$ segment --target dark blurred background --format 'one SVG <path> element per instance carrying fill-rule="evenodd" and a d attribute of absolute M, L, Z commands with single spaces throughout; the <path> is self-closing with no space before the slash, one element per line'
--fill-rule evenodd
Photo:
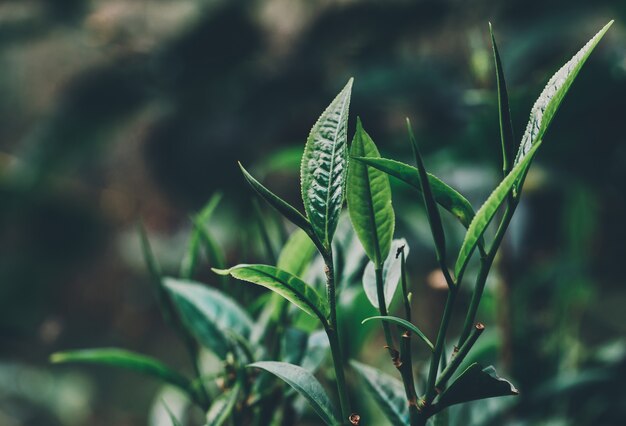
<path fill-rule="evenodd" d="M 0 5 L 0 425 L 162 425 L 153 413 L 159 388 L 152 380 L 103 368 L 50 367 L 48 354 L 61 349 L 118 346 L 150 354 L 188 371 L 190 366 L 179 341 L 161 320 L 141 257 L 135 225 L 141 217 L 165 271 L 177 271 L 191 224 L 189 217 L 218 189 L 226 194 L 210 227 L 225 248 L 229 264 L 260 256 L 246 242 L 258 234 L 249 215 L 251 193 L 245 186 L 235 161 L 241 160 L 278 193 L 299 204 L 298 167 L 300 154 L 311 124 L 350 77 L 355 76 L 350 129 L 358 114 L 385 156 L 410 161 L 403 119 L 410 116 L 431 171 L 461 190 L 477 208 L 495 186 L 501 173 L 497 102 L 487 22 L 494 25 L 507 78 L 516 137 L 521 138 L 531 106 L 550 76 L 610 19 L 617 20 L 586 65 L 561 108 L 528 179 L 524 198 L 493 273 L 478 317 L 490 327 L 479 350 L 518 386 L 522 396 L 504 404 L 490 402 L 482 412 L 507 410 L 505 417 L 471 418 L 478 424 L 620 425 L 626 422 L 625 390 L 619 379 L 626 377 L 626 290 L 623 275 L 626 205 L 626 1 L 525 1 L 207 0 L 5 0 Z M 419 321 L 431 336 L 435 333 L 444 295 L 433 272 L 436 264 L 422 206 L 412 192 L 396 182 L 393 199 L 400 222 L 396 234 L 411 243 L 411 269 Z M 461 241 L 463 231 L 450 222 L 453 243 Z M 205 266 L 197 279 L 214 280 Z"/>

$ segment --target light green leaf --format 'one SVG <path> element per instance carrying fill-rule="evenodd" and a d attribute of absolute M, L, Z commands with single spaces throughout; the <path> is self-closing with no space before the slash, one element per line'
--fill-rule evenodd
<path fill-rule="evenodd" d="M 428 179 L 435 201 L 459 220 L 461 224 L 467 228 L 474 216 L 474 211 L 469 201 L 453 188 L 448 185 L 432 174 L 428 173 Z M 413 166 L 394 160 L 383 158 L 352 157 L 353 159 L 368 165 L 384 172 L 406 183 L 422 193 L 419 177 L 419 171 Z"/>
<path fill-rule="evenodd" d="M 429 346 L 431 350 L 434 350 L 434 346 L 432 343 L 418 327 L 410 322 L 404 319 L 393 316 L 374 316 L 365 319 L 361 322 L 364 323 L 376 319 L 388 322 L 393 323 L 401 327 L 410 332 L 414 333 L 421 339 Z"/>
<path fill-rule="evenodd" d="M 395 255 L 399 248 L 405 246 L 405 256 L 408 256 L 409 250 L 408 244 L 404 238 L 393 240 L 391 245 L 391 249 L 383 266 L 383 274 L 384 296 L 386 307 L 389 308 L 396 292 L 401 275 L 401 259 Z M 373 262 L 368 262 L 363 274 L 363 282 L 364 290 L 369 301 L 375 308 L 379 309 L 375 268 Z"/>
<path fill-rule="evenodd" d="M 356 233 L 370 259 L 375 265 L 382 266 L 389 253 L 395 225 L 395 218 L 392 205 L 391 190 L 388 176 L 381 171 L 359 162 L 355 162 L 350 165 L 347 182 L 347 201 L 350 218 Z M 357 127 L 353 140 L 350 153 L 352 157 L 380 158 L 380 155 L 376 146 L 371 138 L 363 129 L 360 119 L 357 119 Z"/>
<path fill-rule="evenodd" d="M 561 103 L 579 72 L 593 50 L 613 23 L 611 20 L 590 40 L 561 68 L 552 76 L 536 101 L 531 110 L 530 118 L 521 142 L 514 164 L 519 164 L 538 141 L 542 140 Z"/>
<path fill-rule="evenodd" d="M 334 409 L 325 391 L 317 379 L 308 371 L 302 367 L 287 363 L 270 361 L 252 363 L 247 367 L 250 367 L 262 369 L 280 378 L 292 387 L 309 402 L 314 410 L 327 425 L 337 425 L 342 424 L 335 415 Z"/>
<path fill-rule="evenodd" d="M 191 279 L 195 270 L 197 265 L 201 247 L 201 238 L 200 231 L 210 219 L 222 198 L 222 194 L 217 191 L 209 200 L 199 213 L 193 218 L 194 226 L 189 239 L 187 250 L 181 264 L 180 276 L 184 279 Z M 223 266 L 215 265 L 219 267 Z"/>
<path fill-rule="evenodd" d="M 59 352 L 51 355 L 50 360 L 53 363 L 81 363 L 96 364 L 112 366 L 154 377 L 162 381 L 177 387 L 187 393 L 193 398 L 194 396 L 192 389 L 191 382 L 183 376 L 161 362 L 151 357 L 122 349 L 112 348 L 100 348 L 93 349 Z"/>
<path fill-rule="evenodd" d="M 520 163 L 516 164 L 509 174 L 505 177 L 491 194 L 483 205 L 478 211 L 467 231 L 455 265 L 455 272 L 458 281 L 460 281 L 472 253 L 498 209 L 516 183 L 520 180 L 527 170 L 537 150 L 541 144 L 539 140 L 531 149 Z"/>
<path fill-rule="evenodd" d="M 513 157 L 514 145 L 514 138 L 509 105 L 508 93 L 506 85 L 504 73 L 491 22 L 489 24 L 490 34 L 491 36 L 497 83 L 498 103 L 499 121 L 502 151 L 503 165 L 503 171 L 505 175 L 511 170 Z"/>
<path fill-rule="evenodd" d="M 207 422 L 207 426 L 222 426 L 227 421 L 235 407 L 240 391 L 240 384 L 236 383 L 233 388 L 223 393 L 213 401 L 206 415 Z"/>
<path fill-rule="evenodd" d="M 222 270 L 212 269 L 215 273 L 223 275 L 229 274 L 237 279 L 263 286 L 279 294 L 291 302 L 310 315 L 317 317 L 324 323 L 328 315 L 329 309 L 327 302 L 318 295 L 314 288 L 308 285 L 299 278 L 287 272 L 272 266 L 255 264 L 250 265 L 242 264 L 226 270 Z"/>
<path fill-rule="evenodd" d="M 349 362 L 362 379 L 366 386 L 366 388 L 381 408 L 383 412 L 392 425 L 397 426 L 409 425 L 409 415 L 408 404 L 402 383 L 397 379 L 377 369 L 353 360 Z"/>
<path fill-rule="evenodd" d="M 214 352 L 217 356 L 223 359 L 229 351 L 228 331 L 238 334 L 244 337 L 249 336 L 253 322 L 247 313 L 237 302 L 220 292 L 201 284 L 190 281 L 165 278 L 164 283 L 171 296 L 183 323 L 190 333 L 198 339 L 202 345 Z"/>
<path fill-rule="evenodd" d="M 301 191 L 306 214 L 312 226 L 313 230 L 326 250 L 330 249 L 330 244 L 337 225 L 344 198 L 348 165 L 347 158 L 347 125 L 350 99 L 353 80 L 351 78 L 344 88 L 322 114 L 313 127 L 310 133 L 306 143 L 301 165 Z"/>
<path fill-rule="evenodd" d="M 258 181 L 239 163 L 240 168 L 242 171 L 246 180 L 257 193 L 275 209 L 287 219 L 304 231 L 312 237 L 315 235 L 309 220 L 296 209 L 288 203 L 273 193 Z"/>
<path fill-rule="evenodd" d="M 517 395 L 519 393 L 510 382 L 497 376 L 494 367 L 490 366 L 483 369 L 478 363 L 473 363 L 448 387 L 438 399 L 434 407 L 435 413 L 447 407 L 457 404 L 475 400 L 503 396 Z"/>
<path fill-rule="evenodd" d="M 182 426 L 182 425 L 170 408 L 165 402 L 166 401 L 163 401 L 163 405 L 170 419 L 172 426 Z"/>
<path fill-rule="evenodd" d="M 277 263 L 277 268 L 285 271 L 302 278 L 306 272 L 315 252 L 315 247 L 310 238 L 303 230 L 295 230 L 290 236 L 284 245 L 279 255 Z"/>

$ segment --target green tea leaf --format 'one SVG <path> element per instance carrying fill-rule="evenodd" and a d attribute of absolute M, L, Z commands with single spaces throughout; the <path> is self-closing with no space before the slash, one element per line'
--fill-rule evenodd
<path fill-rule="evenodd" d="M 184 279 L 191 279 L 195 270 L 197 265 L 201 247 L 201 238 L 200 231 L 210 219 L 222 198 L 222 194 L 217 191 L 209 200 L 199 213 L 193 218 L 194 226 L 188 244 L 187 250 L 181 264 L 180 276 Z M 215 265 L 219 267 L 223 266 Z"/>
<path fill-rule="evenodd" d="M 483 369 L 478 363 L 473 363 L 464 371 L 459 376 L 443 393 L 436 402 L 435 407 L 437 412 L 447 407 L 457 404 L 475 400 L 503 396 L 517 395 L 519 393 L 510 382 L 497 376 L 494 366 L 490 366 Z"/>
<path fill-rule="evenodd" d="M 531 110 L 530 118 L 521 142 L 514 164 L 519 164 L 530 151 L 533 146 L 542 139 L 564 98 L 581 69 L 591 53 L 613 23 L 611 20 L 590 40 L 561 68 L 552 76 L 536 101 Z"/>
<path fill-rule="evenodd" d="M 382 266 L 389 253 L 395 225 L 395 218 L 392 205 L 391 190 L 388 176 L 384 173 L 363 163 L 355 162 L 350 165 L 347 182 L 347 202 L 350 218 L 356 233 L 370 259 L 375 265 Z M 380 158 L 380 155 L 376 146 L 371 138 L 363 129 L 360 119 L 357 119 L 357 127 L 353 140 L 350 153 L 352 157 Z"/>
<path fill-rule="evenodd" d="M 488 198 L 478 211 L 467 231 L 458 256 L 455 266 L 455 273 L 459 281 L 475 248 L 498 209 L 509 193 L 526 172 L 537 150 L 541 144 L 539 140 L 531 149 L 520 163 L 517 163 L 511 171 L 500 183 Z"/>
<path fill-rule="evenodd" d="M 191 382 L 186 378 L 161 362 L 151 357 L 122 349 L 112 348 L 99 348 L 97 349 L 92 349 L 60 352 L 52 354 L 50 358 L 52 363 L 81 363 L 96 364 L 112 366 L 132 371 L 153 377 L 177 387 L 193 397 Z"/>
<path fill-rule="evenodd" d="M 301 165 L 301 188 L 303 201 L 306 213 L 315 233 L 326 250 L 330 249 L 330 244 L 337 225 L 344 198 L 348 165 L 347 158 L 347 125 L 350 99 L 353 80 L 351 78 L 344 88 L 322 114 L 313 127 L 306 142 Z"/>
<path fill-rule="evenodd" d="M 315 289 L 304 282 L 299 278 L 287 272 L 272 266 L 256 264 L 249 265 L 241 264 L 225 270 L 212 269 L 215 273 L 223 275 L 229 274 L 237 279 L 263 286 L 279 294 L 291 302 L 310 315 L 317 317 L 324 323 L 328 315 L 329 309 L 327 302 L 319 296 Z"/>
<path fill-rule="evenodd" d="M 308 235 L 303 230 L 295 230 L 290 236 L 284 245 L 279 255 L 277 263 L 277 268 L 285 271 L 302 278 L 306 272 L 315 252 L 315 247 Z"/>
<path fill-rule="evenodd" d="M 228 330 L 244 337 L 249 336 L 253 323 L 246 311 L 235 301 L 222 293 L 216 290 L 195 282 L 170 278 L 165 278 L 164 283 L 176 306 L 183 323 L 190 333 L 196 337 L 202 345 L 211 350 L 223 360 L 229 350 Z"/>
<path fill-rule="evenodd" d="M 463 226 L 468 227 L 475 214 L 472 206 L 467 199 L 454 189 L 432 174 L 428 173 L 428 179 L 435 201 L 458 219 Z M 384 172 L 406 183 L 422 193 L 419 177 L 419 171 L 413 166 L 394 160 L 383 158 L 353 157 L 353 159 L 368 165 Z"/>
<path fill-rule="evenodd" d="M 438 208 L 431 188 L 430 183 L 419 148 L 414 135 L 409 119 L 406 119 L 408 133 L 416 163 L 419 175 L 419 181 L 421 186 L 423 198 L 426 207 L 428 219 L 435 244 L 437 256 L 445 275 L 447 270 L 446 261 L 446 247 L 445 236 Z M 448 282 L 449 286 L 452 283 Z"/>
<path fill-rule="evenodd" d="M 258 181 L 239 163 L 240 168 L 242 171 L 246 180 L 257 193 L 275 209 L 287 219 L 304 231 L 310 236 L 315 236 L 310 221 L 296 209 L 285 201 L 273 193 Z"/>
<path fill-rule="evenodd" d="M 308 371 L 302 367 L 287 363 L 270 361 L 252 363 L 248 367 L 258 368 L 266 371 L 280 378 L 292 387 L 309 402 L 314 410 L 327 425 L 337 425 L 342 424 L 335 415 L 334 409 L 325 391 L 317 379 Z"/>
<path fill-rule="evenodd" d="M 353 360 L 349 363 L 359 375 L 365 384 L 366 388 L 381 408 L 383 412 L 392 425 L 397 426 L 409 425 L 409 415 L 408 404 L 402 383 L 397 379 L 377 369 Z"/>
<path fill-rule="evenodd" d="M 514 138 L 509 105 L 508 93 L 506 85 L 504 73 L 491 22 L 489 24 L 490 34 L 491 36 L 497 83 L 498 103 L 499 120 L 503 163 L 503 171 L 505 176 L 511 170 L 513 157 L 514 145 Z"/>
<path fill-rule="evenodd" d="M 227 421 L 235 407 L 240 391 L 241 387 L 239 383 L 236 383 L 233 388 L 221 394 L 214 400 L 209 409 L 206 416 L 208 426 L 222 426 Z"/>
<path fill-rule="evenodd" d="M 396 256 L 396 252 L 400 247 L 405 246 L 405 255 L 408 256 L 409 250 L 408 244 L 405 239 L 397 239 L 392 242 L 390 251 L 383 265 L 383 276 L 384 296 L 386 307 L 389 308 L 396 292 L 401 275 L 401 259 Z M 363 284 L 364 290 L 368 299 L 373 306 L 378 309 L 378 296 L 376 284 L 376 278 L 375 267 L 373 263 L 369 262 L 366 266 L 363 275 Z"/>
<path fill-rule="evenodd" d="M 432 343 L 417 326 L 408 321 L 404 319 L 393 316 L 375 316 L 364 319 L 361 324 L 368 322 L 368 321 L 377 319 L 388 322 L 393 323 L 401 327 L 410 332 L 414 333 L 421 339 L 429 346 L 431 350 L 434 350 L 434 346 Z"/>

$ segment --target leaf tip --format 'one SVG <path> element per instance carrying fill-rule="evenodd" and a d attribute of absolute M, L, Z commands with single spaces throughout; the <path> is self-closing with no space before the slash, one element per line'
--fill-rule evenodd
<path fill-rule="evenodd" d="M 49 356 L 49 362 L 53 364 L 55 364 L 62 363 L 65 359 L 65 353 L 61 352 L 57 352 L 52 354 Z"/>
<path fill-rule="evenodd" d="M 211 268 L 211 270 L 215 273 L 219 275 L 225 276 L 230 274 L 231 270 L 231 268 L 227 269 Z"/>

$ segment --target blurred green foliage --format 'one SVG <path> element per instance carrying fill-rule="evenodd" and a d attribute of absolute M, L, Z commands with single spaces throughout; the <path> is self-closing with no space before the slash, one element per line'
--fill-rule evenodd
<path fill-rule="evenodd" d="M 157 385 L 109 371 L 49 369 L 47 355 L 61 348 L 116 345 L 154 354 L 174 365 L 191 368 L 181 344 L 160 320 L 133 226 L 141 215 L 165 270 L 177 272 L 192 224 L 189 218 L 218 189 L 228 193 L 209 226 L 228 258 L 238 262 L 267 257 L 249 193 L 236 165 L 236 159 L 254 166 L 290 202 L 299 203 L 298 189 L 288 183 L 298 170 L 300 148 L 315 116 L 350 75 L 357 80 L 352 101 L 385 157 L 408 158 L 403 117 L 410 116 L 431 170 L 463 191 L 477 207 L 497 182 L 500 154 L 494 73 L 491 64 L 487 20 L 495 24 L 508 84 L 515 135 L 521 137 L 529 109 L 547 78 L 601 25 L 612 18 L 617 22 L 578 79 L 552 127 L 539 166 L 528 178 L 526 193 L 488 286 L 478 317 L 499 324 L 482 337 L 481 360 L 503 364 L 522 393 L 517 403 L 477 402 L 450 414 L 452 420 L 471 418 L 477 424 L 624 424 L 624 377 L 626 366 L 622 248 L 626 235 L 626 145 L 623 116 L 626 109 L 626 46 L 624 42 L 626 3 L 611 1 L 458 1 L 156 0 L 5 0 L 0 6 L 0 253 L 0 425 L 146 424 Z M 409 239 L 415 315 L 431 337 L 443 304 L 425 213 L 408 187 L 393 181 L 394 206 L 401 206 L 397 233 Z M 355 313 L 343 314 L 353 322 L 373 314 L 363 294 L 342 293 Z M 348 354 L 353 357 L 378 336 L 370 323 L 360 327 Z M 284 237 L 273 212 L 261 208 L 274 245 Z M 33 392 L 42 382 L 69 389 L 67 402 L 53 392 Z M 216 283 L 206 262 L 199 265 L 197 278 Z M 359 266 L 344 258 L 347 279 L 354 279 Z M 360 354 L 373 364 L 382 362 L 384 353 Z M 245 293 L 241 300 L 251 305 L 258 294 Z M 163 414 L 149 416 L 156 425 Z"/>

